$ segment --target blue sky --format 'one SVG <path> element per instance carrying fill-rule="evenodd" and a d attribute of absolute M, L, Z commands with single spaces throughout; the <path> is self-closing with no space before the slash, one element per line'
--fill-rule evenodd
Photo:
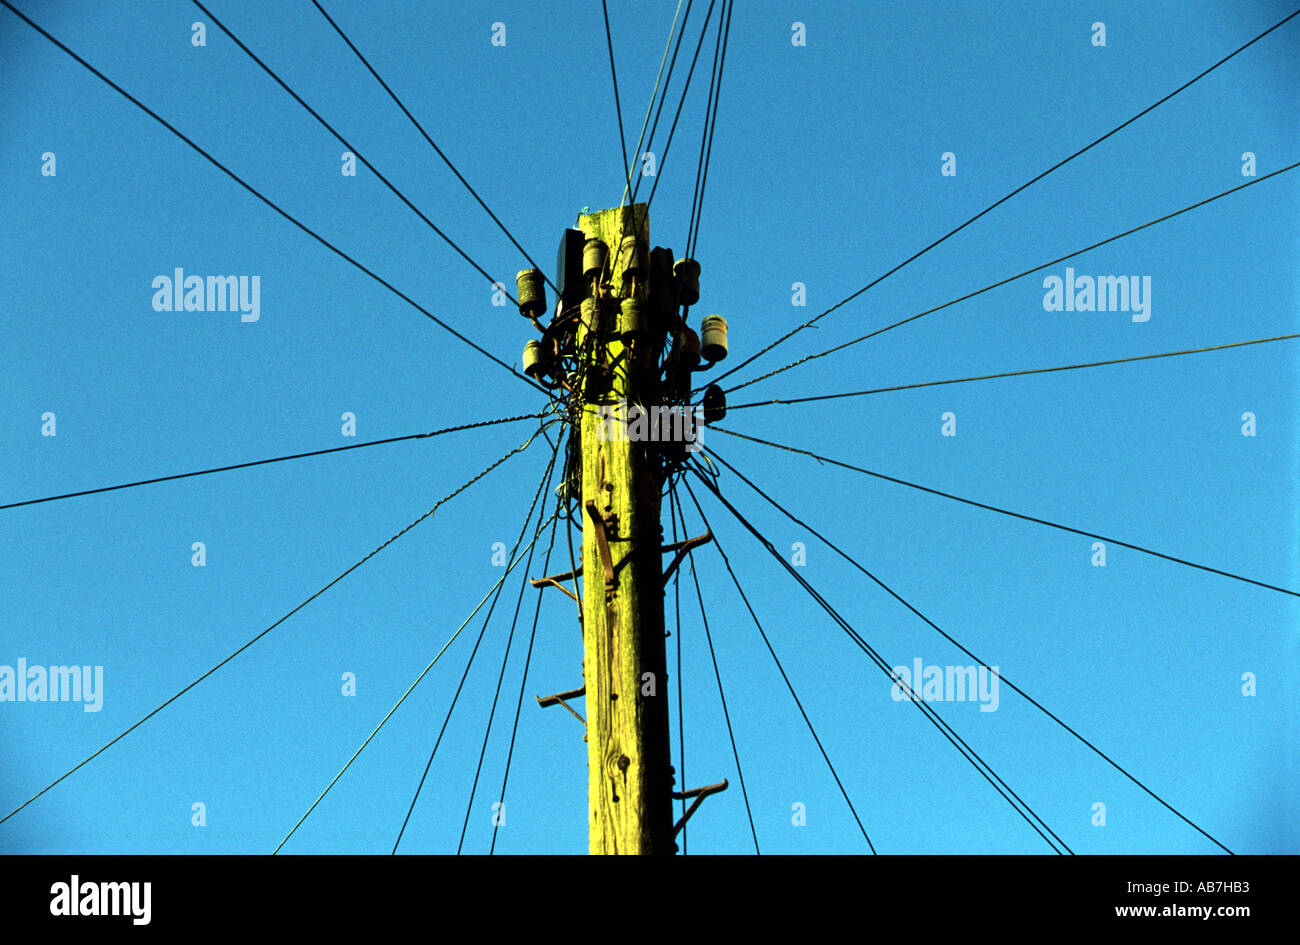
<path fill-rule="evenodd" d="M 1 11 L 0 263 L 0 503 L 343 444 L 340 415 L 354 412 L 362 441 L 530 412 L 542 398 L 283 220 L 6 10 Z M 1169 92 L 1291 11 L 1279 2 L 737 4 L 697 253 L 703 268 L 701 309 L 729 319 L 733 363 L 843 298 L 1006 193 Z M 1235 852 L 1297 851 L 1297 600 L 1112 545 L 1094 568 L 1090 541 L 710 432 L 706 443 Z M 0 511 L 0 663 L 103 665 L 104 708 L 2 702 L 0 804 L 5 813 L 127 727 L 529 435 L 524 423 Z M 1293 589 L 1297 588 L 1297 360 L 1294 341 L 1136 364 L 733 412 L 729 428 Z M 12 852 L 270 852 L 498 577 L 491 545 L 512 542 L 550 454 L 539 440 L 1 828 L 0 849 Z M 1200 347 L 1299 331 L 1300 188 L 1289 173 L 1072 260 L 1077 273 L 1149 275 L 1152 314 L 1044 311 L 1040 273 L 733 394 L 732 402 L 820 394 Z M 617 205 L 623 187 L 603 25 L 598 4 L 329 2 L 326 7 L 529 252 L 546 267 L 579 208 Z M 529 331 L 476 272 L 364 169 L 340 175 L 341 146 L 209 21 L 206 48 L 191 46 L 191 24 L 208 19 L 186 2 L 26 3 L 23 11 L 280 205 L 504 361 L 515 362 Z M 1242 153 L 1254 152 L 1260 176 L 1300 159 L 1298 19 L 735 376 L 729 386 L 1243 183 Z M 912 708 L 889 698 L 889 683 L 725 511 L 695 487 L 878 850 L 891 853 L 1048 852 L 1046 845 Z M 485 269 L 507 283 L 526 264 L 309 3 L 213 2 L 212 10 Z M 865 852 L 866 847 L 713 548 L 697 561 L 762 852 Z M 1213 852 L 1217 849 L 1004 686 L 995 713 L 968 702 L 935 707 L 1077 853 Z M 570 600 L 545 596 L 496 852 L 584 852 L 587 754 L 573 718 L 532 698 L 580 685 L 581 648 Z M 285 847 L 290 852 L 389 852 L 480 625 L 475 620 Z M 893 664 L 969 664 L 968 658 L 728 474 L 722 490 L 782 551 L 807 544 L 803 575 Z M 509 580 L 401 846 L 408 853 L 456 849 L 518 588 Z M 690 821 L 691 852 L 753 851 L 692 585 L 682 585 L 687 782 L 733 781 Z M 616 1 L 610 10 L 629 149 L 639 129 L 676 4 Z M 684 247 L 713 37 L 709 38 L 650 214 L 653 244 Z M 174 270 L 260 276 L 262 316 L 152 310 L 152 279 Z M 521 618 L 464 848 L 486 852 L 521 674 L 528 621 Z M 707 5 L 697 0 L 688 27 L 691 45 Z M 207 567 L 191 566 L 193 541 L 207 545 Z M 357 696 L 340 695 L 342 673 L 356 673 Z M 944 412 L 957 415 L 957 436 L 939 435 Z M 791 306 L 792 283 L 806 284 L 807 307 Z M 44 152 L 56 153 L 57 177 L 40 174 Z M 943 153 L 956 154 L 957 176 L 940 175 Z M 43 413 L 57 415 L 57 436 L 41 436 Z M 492 46 L 492 23 L 506 23 L 506 46 Z"/>

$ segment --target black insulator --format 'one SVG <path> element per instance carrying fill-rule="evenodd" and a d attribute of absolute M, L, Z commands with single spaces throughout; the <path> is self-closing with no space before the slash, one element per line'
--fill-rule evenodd
<path fill-rule="evenodd" d="M 726 405 L 725 392 L 716 384 L 711 384 L 705 391 L 702 402 L 704 422 L 708 424 L 712 424 L 723 419 L 726 414 Z"/>
<path fill-rule="evenodd" d="M 696 260 L 688 258 L 676 260 L 673 269 L 677 284 L 679 302 L 688 307 L 696 304 L 699 299 L 699 289 L 700 265 Z"/>

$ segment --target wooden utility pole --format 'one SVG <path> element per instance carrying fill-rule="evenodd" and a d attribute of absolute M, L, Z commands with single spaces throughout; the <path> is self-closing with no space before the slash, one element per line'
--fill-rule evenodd
<path fill-rule="evenodd" d="M 671 253 L 649 250 L 647 208 L 642 204 L 581 215 L 577 225 L 587 239 L 584 258 L 586 293 L 577 340 L 582 373 L 580 443 L 583 522 L 582 548 L 584 661 L 589 761 L 589 849 L 592 854 L 672 854 L 674 849 L 671 793 L 673 789 L 668 722 L 659 465 L 654 443 L 628 439 L 627 405 L 661 405 L 659 362 L 671 300 Z M 604 245 L 605 257 L 598 274 L 591 275 L 601 251 L 594 239 Z"/>
<path fill-rule="evenodd" d="M 518 273 L 519 308 L 543 336 L 525 343 L 522 361 L 525 374 L 548 390 L 570 420 L 569 454 L 561 496 L 568 514 L 582 514 L 582 562 L 574 571 L 532 579 L 534 587 L 554 586 L 580 602 L 584 645 L 584 687 L 538 699 L 540 706 L 562 705 L 587 726 L 589 774 L 589 851 L 594 854 L 670 854 L 676 851 L 674 837 L 706 797 L 728 788 L 726 782 L 676 792 L 670 753 L 663 587 L 691 549 L 712 539 L 709 533 L 664 546 L 660 520 L 663 485 L 689 464 L 699 427 L 690 404 L 693 374 L 726 358 L 726 322 L 715 314 L 701 320 L 699 335 L 686 324 L 689 310 L 699 299 L 699 264 L 688 258 L 674 261 L 671 249 L 650 249 L 647 207 L 640 204 L 579 215 L 577 230 L 567 230 L 560 241 L 556 313 L 546 327 L 538 321 L 546 309 L 542 274 L 535 268 Z M 724 393 L 713 384 L 703 394 L 703 423 L 725 417 Z M 673 799 L 693 800 L 676 826 L 672 818 Z M 566 701 L 586 694 L 586 720 Z M 582 576 L 581 595 L 563 584 Z M 676 553 L 666 570 L 661 555 L 668 550 Z"/>

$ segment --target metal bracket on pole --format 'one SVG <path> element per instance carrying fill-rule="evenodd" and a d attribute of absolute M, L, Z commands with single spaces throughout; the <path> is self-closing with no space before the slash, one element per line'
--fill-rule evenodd
<path fill-rule="evenodd" d="M 699 807 L 705 798 L 711 795 L 727 789 L 729 785 L 728 781 L 725 779 L 719 783 L 689 790 L 681 793 L 673 792 L 670 796 L 675 800 L 683 800 L 689 798 L 695 798 L 675 827 L 673 833 L 674 837 L 679 833 L 686 823 Z"/>
<path fill-rule="evenodd" d="M 674 558 L 664 572 L 663 577 L 663 587 L 667 585 L 669 579 L 678 567 L 686 554 L 693 548 L 708 542 L 714 539 L 710 530 L 702 535 L 662 547 L 664 552 L 676 551 Z"/>

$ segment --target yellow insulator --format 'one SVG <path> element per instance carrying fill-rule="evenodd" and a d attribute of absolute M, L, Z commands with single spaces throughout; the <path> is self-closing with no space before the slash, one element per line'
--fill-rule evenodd
<path fill-rule="evenodd" d="M 620 244 L 619 259 L 623 268 L 622 273 L 625 280 L 635 279 L 642 280 L 648 276 L 648 264 L 644 247 L 633 234 L 623 238 Z"/>
<path fill-rule="evenodd" d="M 526 317 L 534 319 L 541 317 L 546 312 L 546 303 L 545 288 L 542 273 L 534 267 L 520 271 L 517 275 L 518 303 L 520 313 Z"/>
<path fill-rule="evenodd" d="M 619 326 L 621 336 L 625 341 L 637 337 L 643 336 L 647 330 L 645 309 L 641 302 L 633 297 L 622 300 L 621 307 L 621 316 Z"/>
<path fill-rule="evenodd" d="M 541 342 L 534 339 L 527 342 L 524 347 L 522 358 L 523 368 L 525 375 L 535 380 L 539 379 L 546 373 L 543 348 Z"/>
<path fill-rule="evenodd" d="M 721 316 L 714 314 L 705 317 L 701 323 L 701 330 L 702 340 L 701 353 L 704 359 L 712 363 L 722 361 L 727 355 L 727 323 Z"/>
<path fill-rule="evenodd" d="M 599 302 L 594 298 L 586 298 L 580 304 L 579 310 L 581 322 L 588 331 L 595 330 L 597 325 L 599 309 Z"/>
<path fill-rule="evenodd" d="M 583 248 L 583 274 L 588 281 L 602 279 L 607 259 L 607 247 L 601 240 L 593 238 L 586 241 Z"/>

